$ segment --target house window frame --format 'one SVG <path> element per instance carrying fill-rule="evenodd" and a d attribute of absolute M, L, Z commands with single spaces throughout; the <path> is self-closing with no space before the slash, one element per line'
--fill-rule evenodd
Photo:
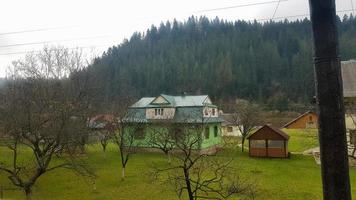
<path fill-rule="evenodd" d="M 250 140 L 250 148 L 266 148 L 266 140 L 262 139 L 258 140 Z"/>
<path fill-rule="evenodd" d="M 204 139 L 208 140 L 210 137 L 210 128 L 208 125 L 206 128 L 205 126 L 204 135 Z"/>
<path fill-rule="evenodd" d="M 145 139 L 145 131 L 144 127 L 140 127 L 136 129 L 134 133 L 134 139 L 137 140 L 141 140 Z"/>
<path fill-rule="evenodd" d="M 218 131 L 219 133 L 218 127 L 219 126 L 214 126 L 214 137 L 218 137 Z"/>
<path fill-rule="evenodd" d="M 227 128 L 227 132 L 231 133 L 232 131 L 233 133 L 233 127 L 232 126 L 228 126 Z"/>
<path fill-rule="evenodd" d="M 164 109 L 162 108 L 155 108 L 155 116 L 163 116 L 164 113 Z"/>

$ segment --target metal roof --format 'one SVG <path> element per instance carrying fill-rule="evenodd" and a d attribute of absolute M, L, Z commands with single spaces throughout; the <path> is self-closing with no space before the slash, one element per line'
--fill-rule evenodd
<path fill-rule="evenodd" d="M 261 127 L 257 130 L 248 136 L 247 139 L 249 139 L 255 134 L 261 131 L 262 129 L 267 128 L 278 134 L 284 138 L 285 140 L 289 140 L 289 138 L 290 136 L 283 131 L 279 129 L 273 127 L 267 124 Z"/>
<path fill-rule="evenodd" d="M 341 68 L 343 83 L 343 89 L 344 97 L 356 97 L 356 60 L 350 60 L 348 61 L 342 61 L 341 64 Z"/>
<path fill-rule="evenodd" d="M 162 97 L 170 103 L 161 105 L 157 104 L 152 104 L 152 100 L 153 101 L 158 97 L 144 97 L 131 106 L 133 108 L 137 108 L 156 107 L 162 107 L 160 106 L 167 107 L 200 107 L 208 105 L 213 107 L 217 107 L 215 105 L 211 104 L 210 98 L 206 95 L 188 95 L 176 96 L 161 94 L 160 96 Z"/>
<path fill-rule="evenodd" d="M 212 103 L 208 95 L 201 95 L 191 96 L 193 95 L 175 96 L 162 94 L 157 97 L 146 97 L 142 98 L 130 107 L 127 117 L 123 119 L 127 122 L 134 122 L 151 123 L 160 122 L 187 123 L 219 123 L 224 120 L 219 117 L 204 117 L 203 112 L 204 106 L 215 107 Z M 146 108 L 154 108 L 157 107 L 171 107 L 176 108 L 175 114 L 173 119 L 168 120 L 146 119 Z M 158 101 L 154 100 L 158 99 Z"/>

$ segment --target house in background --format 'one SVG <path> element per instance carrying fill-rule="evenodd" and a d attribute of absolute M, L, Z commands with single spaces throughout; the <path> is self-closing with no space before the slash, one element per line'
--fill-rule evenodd
<path fill-rule="evenodd" d="M 91 129 L 103 129 L 108 125 L 112 123 L 115 123 L 115 119 L 114 115 L 110 114 L 100 114 L 95 116 L 94 116 L 88 119 L 88 124 L 87 126 Z"/>
<path fill-rule="evenodd" d="M 221 113 L 220 116 L 223 121 L 221 125 L 221 128 L 222 136 L 233 136 L 237 137 L 241 136 L 241 132 L 238 126 L 238 119 L 236 114 L 234 113 Z"/>
<path fill-rule="evenodd" d="M 156 97 L 146 97 L 142 98 L 130 107 L 127 115 L 123 120 L 128 126 L 127 131 L 134 130 L 134 138 L 136 147 L 144 149 L 148 149 L 152 150 L 150 142 L 151 136 L 154 131 L 165 132 L 165 131 L 176 136 L 185 133 L 186 130 L 189 130 L 191 135 L 198 136 L 200 141 L 196 145 L 195 149 L 202 153 L 215 153 L 221 142 L 221 124 L 222 120 L 219 116 L 218 107 L 212 103 L 208 95 L 190 96 L 191 95 L 174 96 L 162 94 Z M 135 129 L 132 127 L 139 127 L 141 128 Z"/>
<path fill-rule="evenodd" d="M 343 90 L 345 109 L 345 119 L 346 123 L 348 148 L 350 154 L 354 154 L 355 153 L 356 143 L 356 60 L 348 60 L 350 61 L 345 61 L 341 62 L 341 68 L 343 83 Z"/>
<path fill-rule="evenodd" d="M 249 140 L 249 156 L 254 157 L 262 157 L 283 158 L 287 158 L 288 156 L 288 145 L 289 135 L 288 135 L 284 132 L 269 125 L 264 125 L 246 138 Z"/>
<path fill-rule="evenodd" d="M 316 113 L 311 111 L 307 111 L 309 112 L 306 112 L 289 122 L 283 126 L 283 128 L 290 129 L 314 129 L 318 128 L 318 117 Z"/>

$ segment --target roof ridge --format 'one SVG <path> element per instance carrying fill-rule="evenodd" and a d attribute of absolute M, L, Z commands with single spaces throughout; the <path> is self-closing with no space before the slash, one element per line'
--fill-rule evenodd
<path fill-rule="evenodd" d="M 314 113 L 316 112 L 310 110 L 300 115 L 289 122 L 282 126 L 282 128 L 284 128 L 288 126 L 301 118 L 310 113 Z"/>

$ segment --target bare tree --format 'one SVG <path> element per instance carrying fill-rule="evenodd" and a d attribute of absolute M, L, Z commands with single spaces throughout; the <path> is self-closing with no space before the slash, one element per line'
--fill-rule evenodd
<path fill-rule="evenodd" d="M 171 152 L 174 148 L 175 143 L 174 139 L 173 134 L 175 130 L 173 129 L 172 128 L 170 121 L 169 123 L 161 123 L 161 125 L 160 126 L 156 126 L 152 124 L 149 128 L 150 130 L 149 139 L 148 143 L 150 147 L 155 148 L 160 150 L 167 156 L 168 162 L 169 164 L 171 161 Z"/>
<path fill-rule="evenodd" d="M 12 74 L 10 74 L 10 82 L 4 90 L 4 97 L 0 105 L 0 125 L 4 134 L 8 141 L 7 146 L 12 153 L 12 158 L 10 163 L 8 159 L 4 160 L 0 158 L 0 171 L 7 173 L 12 184 L 20 188 L 25 192 L 27 199 L 31 199 L 32 195 L 32 189 L 39 178 L 48 172 L 61 168 L 65 168 L 73 170 L 80 175 L 94 177 L 94 175 L 85 162 L 78 158 L 76 152 L 73 152 L 69 147 L 81 145 L 81 140 L 86 132 L 86 110 L 89 102 L 87 94 L 85 77 L 79 76 L 79 71 L 83 69 L 84 65 L 80 52 L 76 50 L 71 51 L 64 48 L 46 48 L 38 54 L 33 53 L 26 56 L 25 60 L 14 62 Z M 24 155 L 24 148 L 30 149 L 32 156 Z M 66 154 L 57 154 L 62 151 Z M 56 155 L 61 157 L 57 160 Z"/>
<path fill-rule="evenodd" d="M 92 131 L 92 132 L 99 140 L 102 147 L 103 152 L 106 152 L 106 148 L 109 143 L 113 139 L 114 135 L 117 130 L 118 122 L 116 121 L 114 116 L 112 115 L 104 114 L 106 115 L 98 115 L 88 120 L 88 126 Z"/>
<path fill-rule="evenodd" d="M 211 156 L 199 151 L 199 149 L 202 139 L 202 131 L 204 126 L 189 124 L 176 124 L 175 127 L 176 130 L 174 134 L 175 147 L 175 151 L 172 162 L 169 167 L 153 167 L 153 177 L 158 180 L 170 183 L 174 188 L 179 198 L 183 198 L 186 194 L 189 200 L 206 199 L 226 199 L 235 195 L 243 196 L 254 199 L 255 194 L 254 185 L 245 179 L 242 179 L 231 166 L 231 160 L 225 161 L 216 158 L 216 156 Z"/>
<path fill-rule="evenodd" d="M 113 139 L 116 145 L 118 146 L 120 154 L 122 171 L 122 180 L 126 179 L 125 178 L 125 172 L 128 162 L 132 155 L 137 152 L 137 148 L 139 144 L 136 139 L 136 138 L 144 136 L 144 128 L 145 124 L 141 121 L 135 118 L 136 113 L 128 108 L 132 104 L 132 100 L 129 96 L 125 98 L 120 98 L 117 103 L 113 105 L 113 110 L 115 111 L 115 115 L 118 119 L 117 124 L 117 131 L 113 135 Z"/>
<path fill-rule="evenodd" d="M 236 102 L 233 106 L 231 110 L 236 111 L 232 114 L 230 123 L 231 123 L 238 127 L 239 130 L 241 134 L 241 147 L 242 153 L 244 150 L 244 145 L 246 138 L 256 126 L 258 126 L 261 120 L 260 113 L 261 111 L 258 105 L 257 105 L 245 100 L 237 100 Z"/>

